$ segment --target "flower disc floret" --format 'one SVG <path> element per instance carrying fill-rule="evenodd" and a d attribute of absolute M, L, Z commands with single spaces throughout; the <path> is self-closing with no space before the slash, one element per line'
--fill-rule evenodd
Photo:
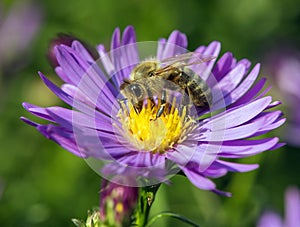
<path fill-rule="evenodd" d="M 153 104 L 149 99 L 146 105 L 145 104 L 138 114 L 130 103 L 129 110 L 124 107 L 120 109 L 117 116 L 123 128 L 118 128 L 119 132 L 132 144 L 141 151 L 164 154 L 169 149 L 174 148 L 174 145 L 181 143 L 186 139 L 188 134 L 194 130 L 195 121 L 187 113 L 187 108 L 176 104 L 176 99 L 174 98 L 171 108 L 165 108 L 163 114 L 159 117 L 156 116 L 160 106 L 159 104 Z"/>

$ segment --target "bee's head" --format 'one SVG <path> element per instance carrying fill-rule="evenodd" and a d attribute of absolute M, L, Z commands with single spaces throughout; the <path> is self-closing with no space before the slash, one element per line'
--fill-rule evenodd
<path fill-rule="evenodd" d="M 123 96 L 134 104 L 138 103 L 138 102 L 143 100 L 145 97 L 145 90 L 141 84 L 137 83 L 131 83 L 127 81 L 123 81 L 125 82 L 120 86 L 120 91 Z"/>
<path fill-rule="evenodd" d="M 153 76 L 155 72 L 159 67 L 159 63 L 157 61 L 153 60 L 148 60 L 150 61 L 145 61 L 136 66 L 132 71 L 130 75 L 130 78 L 133 80 L 139 80 L 137 79 L 147 78 Z"/>

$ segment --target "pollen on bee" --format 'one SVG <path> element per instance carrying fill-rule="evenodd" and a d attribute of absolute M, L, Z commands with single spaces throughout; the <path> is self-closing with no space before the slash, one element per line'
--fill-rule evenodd
<path fill-rule="evenodd" d="M 149 99 L 144 104 L 138 113 L 134 110 L 134 106 L 130 103 L 121 107 L 117 115 L 118 120 L 121 124 L 121 127 L 116 127 L 118 131 L 122 134 L 124 138 L 139 151 L 146 152 L 160 153 L 163 154 L 168 150 L 173 148 L 175 144 L 183 142 L 187 137 L 190 132 L 194 130 L 195 121 L 188 114 L 187 107 L 178 105 L 176 102 L 176 98 L 173 98 L 172 103 L 167 103 L 161 115 L 157 118 L 157 113 L 162 103 L 159 98 L 156 103 Z"/>

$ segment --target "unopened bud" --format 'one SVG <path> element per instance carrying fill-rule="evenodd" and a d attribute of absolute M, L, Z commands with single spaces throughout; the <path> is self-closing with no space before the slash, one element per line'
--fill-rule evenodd
<path fill-rule="evenodd" d="M 106 222 L 115 226 L 128 226 L 131 220 L 130 219 L 131 215 L 134 210 L 136 206 L 138 195 L 138 189 L 135 187 L 130 187 L 103 180 L 102 182 L 100 198 L 100 215 L 102 220 Z"/>

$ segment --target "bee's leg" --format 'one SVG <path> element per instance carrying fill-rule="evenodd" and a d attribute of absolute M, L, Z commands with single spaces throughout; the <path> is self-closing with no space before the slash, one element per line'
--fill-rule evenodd
<path fill-rule="evenodd" d="M 137 106 L 135 105 L 133 106 L 136 114 L 139 114 L 139 111 Z"/>
<path fill-rule="evenodd" d="M 151 103 L 151 107 L 152 109 L 155 105 L 155 102 L 153 98 L 154 97 L 150 97 L 148 98 Z"/>
<path fill-rule="evenodd" d="M 140 101 L 139 102 L 134 104 L 133 107 L 137 115 L 138 114 L 139 114 L 142 109 L 143 105 L 143 103 L 144 102 Z"/>
<path fill-rule="evenodd" d="M 165 109 L 165 107 L 167 103 L 166 100 L 167 102 L 167 94 L 166 90 L 163 89 L 162 91 L 161 100 L 161 104 L 158 110 L 156 115 L 156 119 L 160 117 L 164 111 Z"/>

